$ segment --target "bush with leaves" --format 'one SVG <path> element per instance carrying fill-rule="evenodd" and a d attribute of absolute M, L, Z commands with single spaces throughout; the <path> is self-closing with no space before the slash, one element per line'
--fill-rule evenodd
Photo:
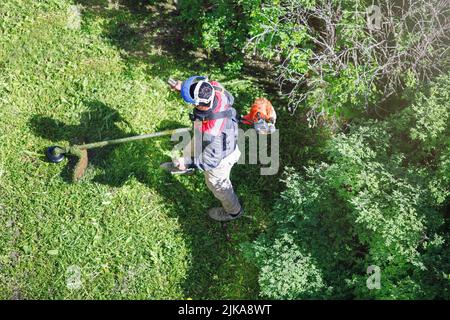
<path fill-rule="evenodd" d="M 253 20 L 248 47 L 270 59 L 275 58 L 278 65 L 279 84 L 287 96 L 293 111 L 304 102 L 308 107 L 310 123 L 315 124 L 319 119 L 335 125 L 344 117 L 353 117 L 371 108 L 376 107 L 376 103 L 401 92 L 408 86 L 415 87 L 425 82 L 449 66 L 448 44 L 450 40 L 450 0 L 431 1 L 423 0 L 392 1 L 388 0 L 371 1 L 362 0 L 282 0 L 268 4 L 258 11 Z"/>
<path fill-rule="evenodd" d="M 253 22 L 252 17 L 256 12 L 260 10 L 261 4 L 265 1 L 259 0 L 208 1 L 202 0 L 178 0 L 179 20 L 186 32 L 186 39 L 192 44 L 197 47 L 204 48 L 210 57 L 213 53 L 215 59 L 224 64 L 225 71 L 236 72 L 240 71 L 244 58 L 242 50 L 246 43 L 250 27 Z"/>
<path fill-rule="evenodd" d="M 326 152 L 330 161 L 305 168 L 305 175 L 288 170 L 285 177 L 286 187 L 272 213 L 276 226 L 245 249 L 260 268 L 261 295 L 268 298 L 369 298 L 416 299 L 450 298 L 450 257 L 447 210 L 450 198 L 450 169 L 449 165 L 450 149 L 450 128 L 449 124 L 450 108 L 450 75 L 440 77 L 428 89 L 418 94 L 414 103 L 400 112 L 383 121 L 372 121 L 352 126 L 349 134 L 339 134 L 330 140 Z M 381 268 L 381 289 L 369 290 L 366 285 L 367 276 L 366 271 L 371 264 Z M 418 110 L 427 110 L 426 114 Z"/>
<path fill-rule="evenodd" d="M 319 120 L 335 127 L 344 119 L 355 117 L 377 107 L 377 103 L 397 94 L 401 94 L 405 88 L 419 86 L 450 65 L 448 46 L 450 39 L 450 0 L 429 1 L 423 0 L 392 1 L 388 0 L 371 1 L 367 0 L 237 0 L 229 1 L 179 0 L 179 19 L 185 27 L 187 37 L 194 45 L 204 48 L 218 60 L 223 60 L 227 71 L 237 74 L 246 56 L 250 64 L 256 58 L 269 60 L 277 70 L 279 86 L 287 98 L 292 112 L 300 105 L 306 105 L 309 110 L 308 119 L 312 126 Z"/>
<path fill-rule="evenodd" d="M 261 243 L 255 245 L 249 256 L 250 260 L 263 261 L 259 282 L 262 296 L 278 299 L 294 299 L 308 297 L 320 297 L 321 292 L 325 289 L 320 269 L 317 268 L 314 260 L 311 256 L 303 252 L 301 248 L 296 244 L 294 239 L 291 235 L 285 234 L 278 238 L 267 246 Z"/>

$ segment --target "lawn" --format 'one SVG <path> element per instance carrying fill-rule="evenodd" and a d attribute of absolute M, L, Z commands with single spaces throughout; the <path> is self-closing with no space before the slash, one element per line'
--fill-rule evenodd
<path fill-rule="evenodd" d="M 71 182 L 73 160 L 58 165 L 47 162 L 43 153 L 48 146 L 95 141 L 189 126 L 189 108 L 176 93 L 169 90 L 166 81 L 169 76 L 182 79 L 194 74 L 207 74 L 223 83 L 236 97 L 236 108 L 243 113 L 257 95 L 271 96 L 251 76 L 229 77 L 203 54 L 184 44 L 174 25 L 173 7 L 168 2 L 144 7 L 126 0 L 119 6 L 104 1 L 28 0 L 5 0 L 0 6 L 0 298 L 5 299 L 171 299 L 258 298 L 257 269 L 243 255 L 241 244 L 255 239 L 270 223 L 271 206 L 281 187 L 278 176 L 260 177 L 258 165 L 241 165 L 232 170 L 232 180 L 246 210 L 245 217 L 228 225 L 229 241 L 221 225 L 207 218 L 206 209 L 218 203 L 205 186 L 201 172 L 191 176 L 173 177 L 159 169 L 159 164 L 169 160 L 173 143 L 166 137 L 96 150 L 89 153 L 90 163 L 85 177 L 77 184 Z M 282 159 L 283 166 L 295 161 L 310 147 L 289 152 L 291 158 Z M 298 145 L 316 143 L 305 138 Z"/>

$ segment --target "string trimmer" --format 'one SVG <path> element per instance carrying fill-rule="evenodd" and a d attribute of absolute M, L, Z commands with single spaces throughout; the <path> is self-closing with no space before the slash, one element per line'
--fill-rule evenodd
<path fill-rule="evenodd" d="M 187 132 L 191 130 L 191 128 L 180 128 L 182 129 L 167 130 L 159 132 L 135 136 L 103 141 L 80 145 L 74 145 L 65 147 L 57 146 L 51 146 L 46 151 L 46 155 L 49 161 L 55 163 L 59 163 L 67 156 L 72 156 L 79 157 L 74 169 L 73 179 L 76 183 L 84 174 L 88 165 L 88 157 L 87 150 L 91 149 L 104 147 L 110 145 L 114 145 L 134 141 L 147 139 L 161 136 Z"/>

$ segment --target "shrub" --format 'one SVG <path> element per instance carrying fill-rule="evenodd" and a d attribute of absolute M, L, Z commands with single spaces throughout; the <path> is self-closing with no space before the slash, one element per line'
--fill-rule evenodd
<path fill-rule="evenodd" d="M 260 293 L 262 297 L 276 299 L 299 299 L 305 297 L 318 296 L 325 289 L 320 269 L 316 267 L 314 259 L 310 255 L 303 253 L 301 249 L 295 243 L 291 235 L 285 234 L 284 236 L 274 239 L 273 245 L 267 246 L 259 244 L 254 247 L 255 250 L 251 259 L 258 264 L 261 269 L 261 275 L 259 278 L 259 282 L 261 289 Z"/>
<path fill-rule="evenodd" d="M 256 253 L 256 262 L 260 267 L 261 295 L 272 298 L 295 298 L 322 297 L 345 298 L 387 298 L 400 299 L 423 298 L 450 298 L 448 287 L 450 268 L 448 226 L 445 211 L 449 201 L 449 126 L 450 100 L 447 93 L 450 89 L 449 76 L 438 78 L 425 93 L 419 93 L 414 104 L 384 121 L 372 121 L 352 126 L 349 134 L 339 134 L 331 139 L 326 150 L 329 161 L 305 168 L 305 175 L 288 170 L 285 177 L 286 188 L 271 213 L 278 224 L 245 250 Z M 366 269 L 371 265 L 379 266 L 381 271 L 381 290 L 369 290 L 366 286 Z M 419 103 L 426 114 L 416 112 Z M 305 280 L 313 277 L 312 281 L 305 285 Z M 279 286 L 275 286 L 273 279 L 279 280 Z M 287 246 L 279 239 L 286 239 Z"/>
<path fill-rule="evenodd" d="M 400 2 L 380 0 L 375 2 L 366 0 L 240 0 L 229 1 L 179 0 L 180 21 L 185 25 L 189 41 L 196 46 L 204 48 L 225 64 L 225 70 L 236 76 L 246 56 L 252 64 L 255 55 L 271 62 L 276 67 L 280 88 L 287 97 L 292 113 L 299 105 L 306 105 L 309 111 L 308 120 L 312 126 L 319 120 L 335 127 L 344 119 L 353 118 L 369 110 L 377 108 L 377 103 L 397 94 L 401 94 L 405 88 L 416 88 L 450 65 L 447 51 L 450 20 L 448 0 L 432 3 L 426 0 L 411 0 Z"/>

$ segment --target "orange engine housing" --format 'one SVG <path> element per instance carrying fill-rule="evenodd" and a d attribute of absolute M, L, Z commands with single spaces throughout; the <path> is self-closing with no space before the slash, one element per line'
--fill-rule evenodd
<path fill-rule="evenodd" d="M 251 107 L 250 112 L 246 115 L 242 117 L 243 123 L 252 125 L 253 124 L 261 119 L 267 122 L 271 122 L 271 123 L 275 124 L 276 120 L 276 114 L 274 109 L 271 103 L 268 99 L 264 98 L 256 98 Z"/>

